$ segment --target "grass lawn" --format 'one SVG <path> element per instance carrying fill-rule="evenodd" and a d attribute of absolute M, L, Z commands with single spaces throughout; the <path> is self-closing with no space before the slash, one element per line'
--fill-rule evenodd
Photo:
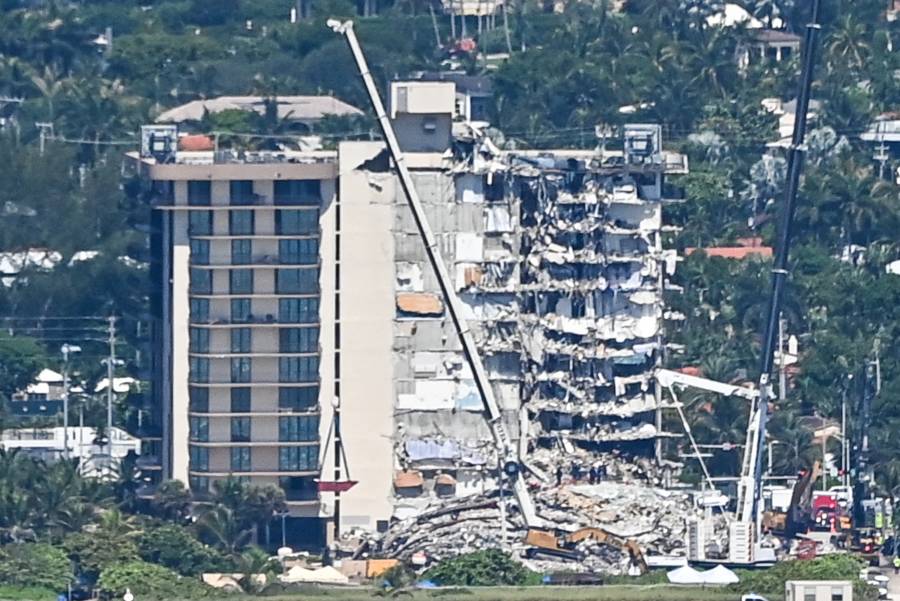
<path fill-rule="evenodd" d="M 452 589 L 422 590 L 394 597 L 390 595 L 376 595 L 372 589 L 324 589 L 291 595 L 265 597 L 266 601 L 322 601 L 326 598 L 340 599 L 340 601 L 367 601 L 371 599 L 395 599 L 415 601 L 622 601 L 734 601 L 740 597 L 733 592 L 722 589 L 665 585 L 610 585 L 604 586 L 565 587 L 561 586 L 465 588 Z"/>

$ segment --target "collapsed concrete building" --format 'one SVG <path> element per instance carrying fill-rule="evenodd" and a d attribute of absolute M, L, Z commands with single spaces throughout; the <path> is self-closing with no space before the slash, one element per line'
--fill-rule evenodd
<path fill-rule="evenodd" d="M 684 156 L 663 151 L 659 125 L 632 125 L 624 127 L 624 150 L 605 154 L 577 151 L 503 152 L 478 133 L 453 139 L 453 152 L 441 156 L 440 169 L 412 169 L 415 183 L 463 303 L 495 393 L 525 456 L 533 453 L 546 477 L 554 477 L 558 469 L 588 474 L 592 465 L 610 451 L 637 456 L 651 456 L 660 437 L 660 401 L 652 382 L 662 343 L 662 290 L 666 276 L 674 272 L 677 256 L 661 247 L 665 174 L 687 172 Z M 418 511 L 418 505 L 430 495 L 465 496 L 492 486 L 498 468 L 492 462 L 491 438 L 481 415 L 482 405 L 451 325 L 445 321 L 439 290 L 405 200 L 398 189 L 394 226 L 397 310 L 393 351 L 397 395 L 394 438 L 398 471 L 395 483 L 397 517 Z M 416 140 L 400 138 L 406 152 L 415 157 Z M 399 83 L 410 97 L 420 92 L 417 83 Z M 574 447 L 598 456 L 574 457 Z"/>
<path fill-rule="evenodd" d="M 662 209 L 667 193 L 679 194 L 665 182 L 666 175 L 687 173 L 686 157 L 662 149 L 661 126 L 650 124 L 625 125 L 619 151 L 501 151 L 482 130 L 452 121 L 452 84 L 441 82 L 395 82 L 391 90 L 391 115 L 419 196 L 483 360 L 507 428 L 519 445 L 542 518 L 559 527 L 605 526 L 614 529 L 621 519 L 642 525 L 620 531 L 621 536 L 639 536 L 654 552 L 669 553 L 684 544 L 686 520 L 693 510 L 688 496 L 660 503 L 667 468 L 659 461 L 659 440 L 672 434 L 661 431 L 662 400 L 652 378 L 663 348 L 663 290 L 678 261 L 675 252 L 662 247 Z M 364 164 L 367 183 L 391 199 L 395 306 L 392 349 L 395 395 L 392 441 L 394 453 L 392 523 L 379 545 L 380 552 L 405 558 L 423 554 L 427 560 L 503 542 L 523 541 L 524 522 L 502 508 L 503 475 L 480 398 L 406 199 L 388 169 L 384 150 Z M 620 499 L 606 498 L 607 512 L 587 510 L 603 506 L 590 486 L 559 501 L 561 480 L 595 484 L 608 479 L 632 488 Z M 623 552 L 605 550 L 584 566 L 607 571 L 623 571 Z M 647 522 L 637 518 L 643 512 L 655 516 Z"/>
<path fill-rule="evenodd" d="M 435 513 L 449 517 L 447 539 L 459 553 L 468 537 L 500 537 L 506 529 L 510 540 L 521 540 L 522 520 L 498 498 L 506 494 L 489 423 L 411 212 L 382 142 L 347 141 L 334 151 L 183 151 L 174 126 L 145 127 L 141 153 L 130 156 L 154 211 L 154 269 L 161 293 L 156 301 L 154 382 L 148 405 L 147 470 L 159 480 L 180 478 L 201 497 L 216 480 L 236 475 L 254 484 L 276 484 L 285 490 L 290 509 L 285 540 L 296 545 L 338 536 L 380 532 L 383 553 L 415 553 L 416 520 Z M 664 484 L 666 469 L 659 459 L 661 401 L 652 376 L 663 347 L 663 289 L 677 262 L 675 252 L 663 249 L 662 205 L 674 194 L 665 177 L 688 172 L 685 156 L 664 150 L 659 125 L 625 125 L 617 150 L 512 151 L 499 149 L 482 128 L 456 120 L 457 96 L 453 81 L 393 82 L 390 91 L 391 118 L 425 211 L 484 362 L 505 423 L 524 460 L 539 511 L 546 520 L 572 528 L 610 524 L 630 512 L 632 523 L 649 524 L 644 542 L 665 553 L 679 536 L 658 537 L 677 526 L 636 519 L 642 511 L 678 523 L 689 509 L 683 497 L 673 502 L 685 512 L 673 511 L 651 487 Z M 653 501 L 601 511 L 612 486 L 631 486 L 625 497 Z M 339 409 L 341 450 L 332 442 Z M 581 491 L 560 496 L 562 479 Z M 597 497 L 589 512 L 583 503 Z"/>

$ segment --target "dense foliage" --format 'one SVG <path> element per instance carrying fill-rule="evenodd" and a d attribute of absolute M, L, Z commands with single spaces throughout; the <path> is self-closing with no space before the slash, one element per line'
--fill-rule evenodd
<path fill-rule="evenodd" d="M 433 581 L 440 586 L 520 586 L 540 583 L 540 575 L 531 571 L 499 549 L 489 549 L 461 555 L 442 561 L 424 573 L 424 578 Z"/>
<path fill-rule="evenodd" d="M 8 585 L 30 588 L 40 588 L 55 591 L 65 590 L 73 578 L 72 566 L 67 556 L 60 548 L 42 543 L 13 543 L 0 547 L 0 581 Z"/>
<path fill-rule="evenodd" d="M 860 570 L 866 565 L 861 560 L 849 555 L 830 555 L 806 561 L 799 560 L 782 562 L 769 569 L 763 570 L 739 570 L 741 583 L 730 587 L 738 594 L 755 593 L 770 598 L 781 598 L 784 594 L 786 580 L 844 580 L 854 583 L 854 598 L 863 601 L 873 601 L 878 598 L 878 592 L 859 578 Z"/>
<path fill-rule="evenodd" d="M 183 577 L 162 566 L 140 561 L 129 561 L 116 564 L 103 570 L 98 581 L 98 588 L 109 595 L 120 597 L 129 589 L 137 598 L 166 600 L 173 599 L 198 599 L 212 596 L 213 590 L 203 584 L 197 579 Z"/>

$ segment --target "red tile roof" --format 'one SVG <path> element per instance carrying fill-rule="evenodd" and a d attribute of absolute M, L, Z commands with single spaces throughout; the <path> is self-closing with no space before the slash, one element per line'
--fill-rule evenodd
<path fill-rule="evenodd" d="M 685 248 L 685 255 L 689 256 L 695 252 L 700 251 L 711 257 L 720 257 L 728 259 L 735 259 L 740 260 L 752 256 L 758 256 L 764 258 L 771 258 L 773 255 L 773 248 L 765 246 L 757 246 L 751 247 L 742 246 L 738 247 L 722 247 L 700 248 Z"/>

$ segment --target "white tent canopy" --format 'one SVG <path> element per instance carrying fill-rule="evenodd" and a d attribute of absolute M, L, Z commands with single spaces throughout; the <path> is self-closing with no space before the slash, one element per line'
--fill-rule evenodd
<path fill-rule="evenodd" d="M 689 566 L 684 566 L 671 571 L 667 573 L 667 578 L 671 584 L 696 585 L 725 585 L 739 583 L 739 578 L 734 572 L 722 565 L 719 565 L 714 568 L 707 571 L 699 571 Z"/>
<path fill-rule="evenodd" d="M 738 576 L 731 570 L 722 565 L 719 565 L 701 574 L 705 584 L 720 585 L 734 584 L 739 582 Z"/>
<path fill-rule="evenodd" d="M 667 573 L 667 578 L 671 584 L 704 584 L 703 573 L 702 573 L 689 566 L 683 566 Z"/>

